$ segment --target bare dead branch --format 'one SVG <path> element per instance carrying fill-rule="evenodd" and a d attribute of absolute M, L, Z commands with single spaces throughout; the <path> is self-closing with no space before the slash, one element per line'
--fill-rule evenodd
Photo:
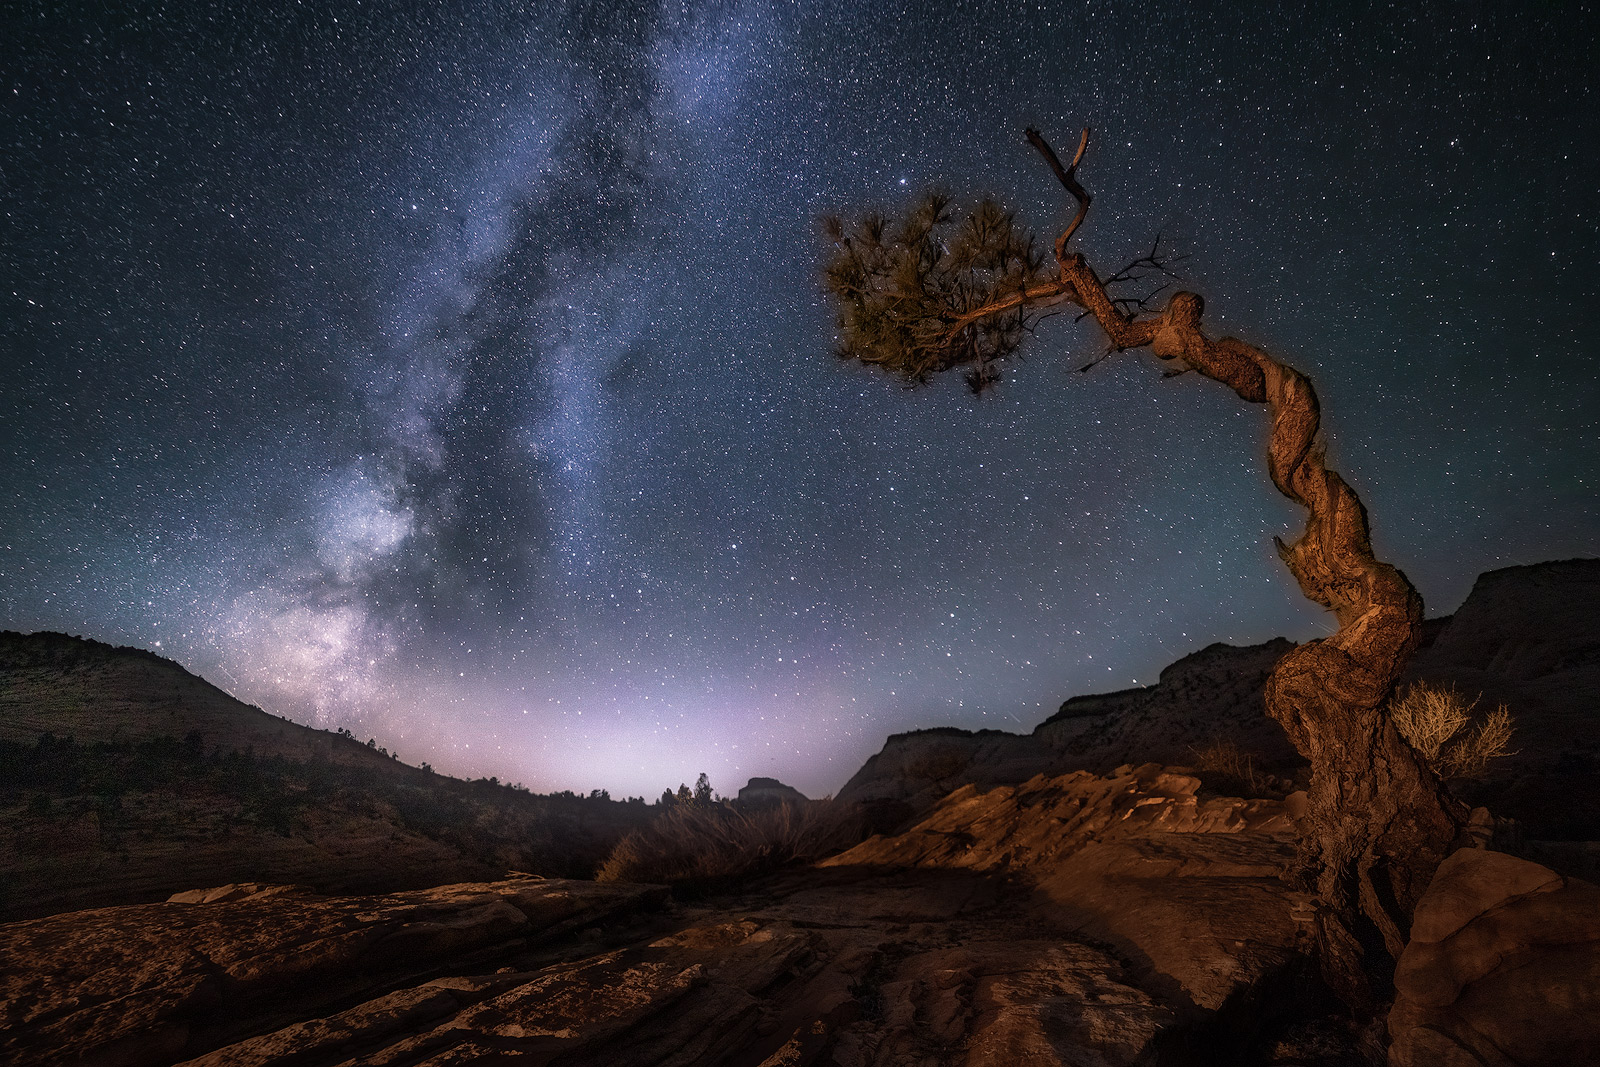
<path fill-rule="evenodd" d="M 1092 197 L 1077 180 L 1076 169 L 1084 156 L 1090 139 L 1090 128 L 1085 126 L 1082 131 L 1078 147 L 1070 167 L 1063 167 L 1055 152 L 1037 129 L 1030 127 L 1026 130 L 1027 139 L 1043 156 L 1061 183 L 1073 197 L 1078 206 L 1074 217 L 1055 243 L 1055 257 L 1065 279 L 1067 270 L 1066 257 L 1066 247 L 1072 236 L 1085 219 Z"/>
<path fill-rule="evenodd" d="M 1162 256 L 1159 251 L 1162 235 L 1158 232 L 1149 252 L 1131 261 L 1105 280 L 1104 285 L 1108 288 L 1119 283 L 1140 281 L 1152 271 L 1176 280 L 1182 279 L 1171 267 L 1189 258 L 1187 253 L 1174 256 Z"/>
<path fill-rule="evenodd" d="M 1094 360 L 1076 369 L 1080 373 L 1085 373 L 1103 361 L 1116 351 L 1114 348 L 1109 348 Z"/>
<path fill-rule="evenodd" d="M 1075 300 L 1076 294 L 1058 282 L 1050 282 L 1042 285 L 1026 287 L 1017 293 L 973 310 L 964 314 L 949 326 L 945 334 L 947 342 L 953 340 L 960 332 L 981 320 L 1009 310 L 1046 308 L 1061 303 Z"/>

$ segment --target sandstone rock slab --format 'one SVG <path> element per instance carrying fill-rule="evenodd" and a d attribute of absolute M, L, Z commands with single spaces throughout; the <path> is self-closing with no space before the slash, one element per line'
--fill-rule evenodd
<path fill-rule="evenodd" d="M 1462 849 L 1445 860 L 1417 908 L 1413 937 L 1401 956 L 1395 978 L 1397 997 L 1389 1018 L 1391 1067 L 1545 1067 L 1600 1062 L 1600 887 L 1572 878 L 1564 878 L 1538 864 L 1482 849 Z"/>
<path fill-rule="evenodd" d="M 172 1062 L 189 1049 L 217 1046 L 237 1021 L 279 1013 L 291 1018 L 396 982 L 407 975 L 427 975 L 619 913 L 660 903 L 666 892 L 658 887 L 601 885 L 523 876 L 499 882 L 466 884 L 376 897 L 322 897 L 300 892 L 257 892 L 237 898 L 223 892 L 211 903 L 171 903 L 108 908 L 0 925 L 0 1059 L 20 1065 L 72 1058 L 129 1065 Z"/>

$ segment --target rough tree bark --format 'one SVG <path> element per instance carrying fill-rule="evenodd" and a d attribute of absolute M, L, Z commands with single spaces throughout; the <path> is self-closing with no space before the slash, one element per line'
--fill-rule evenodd
<path fill-rule="evenodd" d="M 1201 329 L 1204 301 L 1195 293 L 1176 292 L 1162 312 L 1136 320 L 1120 311 L 1081 254 L 1067 252 L 1068 241 L 1086 216 L 1090 198 L 1075 177 L 1090 135 L 1085 130 L 1072 165 L 1064 168 L 1037 130 L 1028 135 L 1077 202 L 1078 211 L 1055 245 L 1061 292 L 1090 312 L 1117 351 L 1140 347 L 1228 386 L 1247 403 L 1267 403 L 1272 421 L 1267 465 L 1275 487 L 1309 512 L 1303 535 L 1291 545 L 1275 538 L 1279 554 L 1307 598 L 1333 611 L 1339 625 L 1335 635 L 1301 645 L 1281 659 L 1266 685 L 1266 709 L 1311 764 L 1310 833 L 1305 842 L 1304 868 L 1325 908 L 1319 918 L 1319 950 L 1324 971 L 1334 988 L 1359 1005 L 1371 1006 L 1368 929 L 1379 935 L 1391 963 L 1404 947 L 1414 906 L 1465 825 L 1465 811 L 1391 724 L 1384 708 L 1419 640 L 1423 601 L 1402 571 L 1375 558 L 1370 542 L 1366 510 L 1354 491 L 1325 464 L 1317 396 L 1306 376 L 1251 345 L 1233 338 L 1209 339 Z"/>
<path fill-rule="evenodd" d="M 1063 165 L 1039 132 L 1029 129 L 1028 138 L 1076 202 L 1076 214 L 1055 243 L 1055 279 L 1028 279 L 978 307 L 944 316 L 949 350 L 964 351 L 962 334 L 994 317 L 1063 304 L 1075 304 L 1096 321 L 1115 351 L 1146 347 L 1176 373 L 1188 369 L 1228 386 L 1245 402 L 1267 404 L 1271 420 L 1268 467 L 1274 486 L 1309 512 L 1304 534 L 1290 545 L 1277 540 L 1279 554 L 1309 599 L 1332 610 L 1340 626 L 1333 636 L 1301 645 L 1281 659 L 1267 685 L 1266 709 L 1311 764 L 1309 832 L 1303 843 L 1301 876 L 1320 898 L 1318 945 L 1322 971 L 1335 991 L 1356 1009 L 1377 1007 L 1372 980 L 1386 981 L 1406 940 L 1415 904 L 1464 828 L 1466 812 L 1390 723 L 1385 707 L 1418 640 L 1423 611 L 1421 598 L 1401 571 L 1374 558 L 1365 509 L 1355 493 L 1324 461 L 1318 399 L 1306 376 L 1237 338 L 1209 339 L 1201 328 L 1204 300 L 1192 292 L 1175 292 L 1160 312 L 1124 311 L 1082 255 L 1067 249 L 1092 200 L 1075 175 L 1090 139 L 1086 128 L 1070 166 Z"/>

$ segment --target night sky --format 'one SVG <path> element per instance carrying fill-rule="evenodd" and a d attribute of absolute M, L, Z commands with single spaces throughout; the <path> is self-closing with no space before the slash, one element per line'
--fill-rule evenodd
<path fill-rule="evenodd" d="M 553 789 L 654 795 L 705 770 L 721 792 L 770 774 L 816 796 L 836 790 L 890 732 L 939 725 L 1029 730 L 1068 696 L 1153 682 L 1162 665 L 1207 644 L 1329 633 L 1332 619 L 1301 598 L 1270 544 L 1302 523 L 1264 474 L 1265 411 L 1192 374 L 1163 382 L 1157 360 L 1132 352 L 1075 374 L 1104 347 L 1091 324 L 1049 319 L 996 390 L 974 399 L 956 373 L 917 391 L 834 357 L 833 313 L 821 287 L 823 213 L 902 205 L 931 185 L 967 202 L 992 191 L 1050 242 L 1069 211 L 1021 132 L 1037 124 L 1066 152 L 1085 123 L 1097 134 L 1081 175 L 1096 199 L 1077 243 L 1104 275 L 1161 239 L 1208 302 L 1207 329 L 1258 343 L 1314 378 L 1336 464 L 1367 501 L 1379 555 L 1406 570 L 1436 614 L 1454 611 L 1481 570 L 1600 552 L 1599 104 L 1595 12 L 1579 4 L 1445 4 L 1362 13 L 1172 4 L 558 3 L 418 6 L 318 3 L 6 6 L 0 64 L 0 627 L 57 630 L 156 650 L 270 712 L 375 739 L 409 762 Z"/>

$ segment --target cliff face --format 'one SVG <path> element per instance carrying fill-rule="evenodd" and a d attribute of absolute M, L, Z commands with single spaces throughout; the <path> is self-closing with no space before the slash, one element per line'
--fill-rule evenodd
<path fill-rule="evenodd" d="M 1468 800 L 1521 822 L 1528 837 L 1547 839 L 1587 839 L 1600 836 L 1600 799 L 1593 787 L 1600 760 L 1600 560 L 1568 560 L 1485 572 L 1456 615 L 1425 622 L 1422 644 L 1402 685 L 1419 680 L 1453 685 L 1469 698 L 1481 694 L 1485 707 L 1507 703 L 1517 723 L 1516 754 L 1495 765 L 1487 781 L 1457 786 Z M 1154 686 L 1071 698 L 1029 735 L 944 728 L 893 735 L 841 790 L 840 799 L 897 804 L 902 819 L 927 808 L 952 789 L 970 783 L 984 788 L 1023 782 L 1034 774 L 1088 770 L 1103 773 L 1120 764 L 1154 761 L 1224 772 L 1217 755 L 1249 761 L 1247 769 L 1269 793 L 1291 788 L 1300 760 L 1279 726 L 1264 714 L 1262 684 L 1293 643 L 1281 638 L 1255 646 L 1212 645 L 1170 664 Z"/>
<path fill-rule="evenodd" d="M 1194 765 L 1198 752 L 1224 738 L 1252 757 L 1252 770 L 1284 772 L 1300 761 L 1278 724 L 1265 716 L 1261 690 L 1276 661 L 1294 645 L 1282 639 L 1242 648 L 1216 643 L 1167 666 L 1156 685 L 1068 699 L 1056 713 L 1028 734 L 939 728 L 893 735 L 839 792 L 841 801 L 896 802 L 906 805 L 907 813 L 924 810 L 952 789 L 969 783 L 984 788 L 1022 783 L 1034 775 L 1086 770 L 1103 773 L 1123 764 L 1150 761 L 1179 765 Z"/>
<path fill-rule="evenodd" d="M 1278 724 L 1264 716 L 1261 691 L 1276 662 L 1295 645 L 1283 638 L 1243 648 L 1217 643 L 1180 659 L 1163 670 L 1157 685 L 1109 694 L 1068 699 L 1060 711 L 1034 730 L 1032 737 L 1064 759 L 1098 771 L 1136 759 L 1178 764 L 1193 763 L 1197 751 L 1216 740 L 1229 739 L 1265 766 L 1278 767 L 1297 763 L 1299 758 Z"/>

